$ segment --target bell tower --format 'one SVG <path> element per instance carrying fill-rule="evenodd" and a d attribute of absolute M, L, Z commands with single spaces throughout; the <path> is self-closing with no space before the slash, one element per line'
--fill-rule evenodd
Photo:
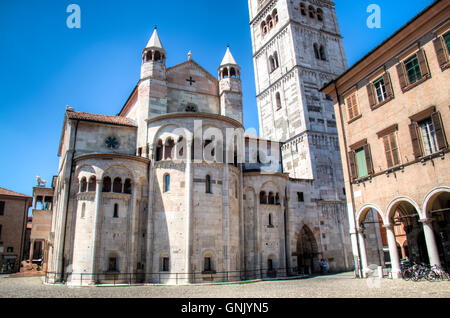
<path fill-rule="evenodd" d="M 293 178 L 310 179 L 324 189 L 322 197 L 338 197 L 344 187 L 337 180 L 343 180 L 336 123 L 332 100 L 319 91 L 322 87 L 348 68 L 333 1 L 327 0 L 249 0 L 250 21 L 256 84 L 258 112 L 260 125 L 260 135 L 265 138 L 282 142 L 283 169 Z"/>
<path fill-rule="evenodd" d="M 147 119 L 167 113 L 167 87 L 166 64 L 166 52 L 163 47 L 155 26 L 154 31 L 142 54 L 142 60 L 140 81 L 138 87 L 138 100 L 139 106 L 137 112 L 138 129 L 137 146 L 138 152 L 145 156 L 149 153 L 147 136 L 148 132 Z"/>
<path fill-rule="evenodd" d="M 242 86 L 240 76 L 240 68 L 231 53 L 229 46 L 228 45 L 226 53 L 219 68 L 219 87 L 220 101 L 221 115 L 235 119 L 242 124 L 243 122 L 243 111 Z"/>

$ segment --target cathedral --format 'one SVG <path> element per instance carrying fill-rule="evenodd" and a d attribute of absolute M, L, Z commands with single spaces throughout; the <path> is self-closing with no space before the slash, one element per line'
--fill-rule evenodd
<path fill-rule="evenodd" d="M 54 194 L 53 216 L 49 244 L 47 281 L 78 285 L 120 281 L 169 284 L 233 281 L 312 274 L 320 271 L 319 262 L 325 260 L 331 273 L 352 270 L 354 265 L 350 241 L 342 167 L 332 100 L 318 90 L 347 69 L 345 54 L 332 1 L 249 0 L 250 21 L 256 82 L 260 137 L 244 133 L 241 71 L 228 46 L 216 77 L 206 71 L 189 53 L 185 62 L 171 67 L 166 66 L 167 54 L 156 28 L 142 53 L 140 80 L 120 112 L 115 116 L 78 112 L 67 106 L 58 153 L 60 159 L 58 174 L 53 180 Z"/>

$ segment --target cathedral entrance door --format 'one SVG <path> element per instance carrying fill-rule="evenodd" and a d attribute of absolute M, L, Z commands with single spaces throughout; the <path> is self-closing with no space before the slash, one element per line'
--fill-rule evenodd
<path fill-rule="evenodd" d="M 298 236 L 297 245 L 297 258 L 298 272 L 301 274 L 313 274 L 318 272 L 318 263 L 319 261 L 318 256 L 319 256 L 317 243 L 311 230 L 305 225 Z"/>

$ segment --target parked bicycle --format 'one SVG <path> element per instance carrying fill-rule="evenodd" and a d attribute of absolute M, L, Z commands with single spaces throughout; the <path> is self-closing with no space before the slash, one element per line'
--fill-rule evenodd
<path fill-rule="evenodd" d="M 440 266 L 435 265 L 433 266 L 423 263 L 419 264 L 414 262 L 410 263 L 409 262 L 401 265 L 402 278 L 407 281 L 411 280 L 414 281 L 419 281 L 425 279 L 430 282 L 438 280 L 450 280 L 450 275 Z"/>

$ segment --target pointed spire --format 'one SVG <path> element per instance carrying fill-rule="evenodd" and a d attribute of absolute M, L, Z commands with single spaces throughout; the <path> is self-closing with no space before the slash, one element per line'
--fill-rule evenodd
<path fill-rule="evenodd" d="M 220 66 L 231 65 L 238 65 L 233 56 L 231 53 L 229 45 L 227 46 L 227 50 Z"/>
<path fill-rule="evenodd" d="M 160 39 L 157 31 L 157 27 L 155 25 L 155 28 L 151 38 L 150 39 L 146 47 L 147 48 L 154 48 L 161 49 L 163 52 L 164 50 L 164 49 Z"/>

